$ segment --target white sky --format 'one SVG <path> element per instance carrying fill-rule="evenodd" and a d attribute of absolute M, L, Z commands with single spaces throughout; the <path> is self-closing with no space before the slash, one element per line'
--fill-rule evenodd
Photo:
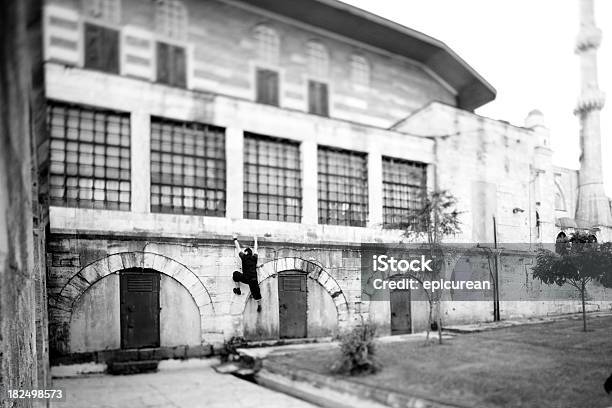
<path fill-rule="evenodd" d="M 427 34 L 446 43 L 498 90 L 496 100 L 477 110 L 479 114 L 496 119 L 502 119 L 521 126 L 528 112 L 535 108 L 542 111 L 551 133 L 555 164 L 578 169 L 579 143 L 578 118 L 572 114 L 579 92 L 580 81 L 578 56 L 573 53 L 579 26 L 578 0 L 342 0 L 348 3 Z M 603 43 L 599 50 L 599 86 L 608 96 L 606 105 L 601 114 L 602 126 L 604 178 L 608 197 L 612 195 L 612 0 L 596 0 L 596 23 L 603 32 Z"/>

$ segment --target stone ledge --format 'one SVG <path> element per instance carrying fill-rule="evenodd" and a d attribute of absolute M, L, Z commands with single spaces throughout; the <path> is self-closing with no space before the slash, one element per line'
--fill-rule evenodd
<path fill-rule="evenodd" d="M 181 359 L 209 357 L 213 355 L 213 347 L 208 343 L 203 345 L 190 346 L 158 347 L 154 348 L 105 350 L 101 351 L 93 352 L 74 353 L 58 356 L 51 356 L 50 360 L 51 366 L 91 363 L 107 364 L 111 362 L 120 362 L 149 361 L 153 360 L 158 361 L 170 359 Z"/>
<path fill-rule="evenodd" d="M 447 402 L 404 394 L 351 381 L 340 376 L 323 375 L 306 370 L 296 369 L 280 363 L 274 363 L 264 360 L 262 369 L 256 374 L 255 379 L 259 384 L 293 396 L 297 397 L 324 407 L 353 407 L 357 408 L 364 407 L 423 408 L 457 408 L 462 407 Z"/>

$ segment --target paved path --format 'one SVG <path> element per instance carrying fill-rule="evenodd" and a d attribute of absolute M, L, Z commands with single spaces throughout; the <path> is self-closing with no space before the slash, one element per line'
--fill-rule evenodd
<path fill-rule="evenodd" d="M 160 371 L 156 373 L 121 376 L 100 375 L 84 376 L 72 378 L 54 379 L 53 384 L 66 390 L 66 401 L 55 403 L 51 407 L 64 408 L 146 408 L 268 408 L 314 408 L 314 406 L 300 400 L 267 389 L 229 375 L 218 374 L 212 369 L 212 365 L 218 362 L 214 359 L 204 360 L 172 361 L 160 363 Z"/>

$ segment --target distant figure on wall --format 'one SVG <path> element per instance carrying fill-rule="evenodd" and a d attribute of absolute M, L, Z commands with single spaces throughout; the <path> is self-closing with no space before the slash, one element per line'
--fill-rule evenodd
<path fill-rule="evenodd" d="M 612 373 L 605 382 L 604 385 L 605 392 L 606 391 L 609 395 L 612 391 Z"/>
<path fill-rule="evenodd" d="M 243 251 L 238 241 L 237 236 L 234 235 L 233 240 L 235 246 L 238 251 L 242 266 L 242 273 L 238 271 L 233 271 L 233 280 L 236 286 L 232 291 L 237 295 L 241 295 L 240 283 L 246 284 L 249 286 L 251 293 L 257 304 L 257 312 L 261 312 L 261 298 L 262 298 L 258 281 L 257 273 L 258 247 L 257 236 L 254 237 L 254 242 L 253 249 L 248 247 Z"/>

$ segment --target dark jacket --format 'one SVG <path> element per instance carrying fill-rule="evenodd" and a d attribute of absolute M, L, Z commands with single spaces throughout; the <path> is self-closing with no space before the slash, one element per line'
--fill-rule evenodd
<path fill-rule="evenodd" d="M 247 279 L 257 281 L 257 267 L 258 255 L 256 254 L 249 255 L 243 252 L 239 252 L 239 256 L 242 262 L 242 272 Z"/>

